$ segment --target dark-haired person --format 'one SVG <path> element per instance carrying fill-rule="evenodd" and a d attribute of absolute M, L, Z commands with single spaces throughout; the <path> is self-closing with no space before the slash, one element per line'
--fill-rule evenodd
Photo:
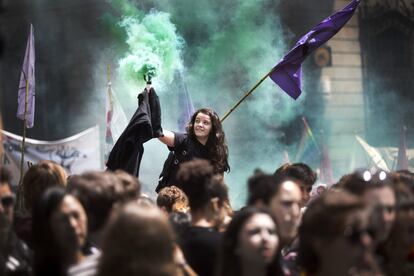
<path fill-rule="evenodd" d="M 224 234 L 222 242 L 217 276 L 247 276 L 251 275 L 258 276 L 275 276 L 284 275 L 280 263 L 281 259 L 281 243 L 276 222 L 268 211 L 252 207 L 248 207 L 236 214 Z"/>
<path fill-rule="evenodd" d="M 303 270 L 303 275 L 323 276 L 370 275 L 382 275 L 379 271 L 373 255 L 373 246 L 371 237 L 369 234 L 369 220 L 370 212 L 361 198 L 344 191 L 327 192 L 312 201 L 304 215 L 299 230 L 299 253 L 298 257 L 299 263 Z"/>
<path fill-rule="evenodd" d="M 25 243 L 18 239 L 12 228 L 13 220 L 13 215 L 14 201 L 15 197 L 10 187 L 11 175 L 9 171 L 4 167 L 0 166 L 0 275 L 4 275 L 8 276 L 15 275 L 31 275 L 31 255 L 30 251 Z"/>
<path fill-rule="evenodd" d="M 393 275 L 403 276 L 414 275 L 414 260 L 412 251 L 414 247 L 414 194 L 412 191 L 409 183 L 402 179 L 396 179 L 394 183 L 394 188 L 396 195 L 397 205 L 395 221 L 391 231 L 386 241 L 381 244 L 378 251 L 381 253 L 381 264 L 387 276 L 388 275 L 395 276 Z"/>
<path fill-rule="evenodd" d="M 373 212 L 371 218 L 373 224 L 377 225 L 381 225 L 381 227 L 376 227 L 375 239 L 374 241 L 376 244 L 384 242 L 388 237 L 394 224 L 396 213 L 396 199 L 394 190 L 392 184 L 392 176 L 387 174 L 383 171 L 373 174 L 368 171 L 359 171 L 349 175 L 346 179 L 342 181 L 343 188 L 347 191 L 363 198 L 363 200 L 373 208 Z"/>
<path fill-rule="evenodd" d="M 142 184 L 139 180 L 139 179 L 125 171 L 121 170 L 116 170 L 114 173 L 115 175 L 119 180 L 121 184 L 120 201 L 125 202 L 133 201 L 134 200 L 138 199 L 141 195 L 141 190 Z"/>
<path fill-rule="evenodd" d="M 228 198 L 227 193 L 227 189 L 222 180 L 214 176 L 214 167 L 206 160 L 195 159 L 181 165 L 177 175 L 178 183 L 182 186 L 183 190 L 188 197 L 191 215 L 191 226 L 184 230 L 179 238 L 179 244 L 184 254 L 185 258 L 198 275 L 203 276 L 208 276 L 213 275 L 216 266 L 217 256 L 222 235 L 217 228 L 222 224 L 226 214 L 225 203 Z"/>
<path fill-rule="evenodd" d="M 87 214 L 88 220 L 88 231 L 89 229 L 88 242 L 95 248 L 99 249 L 100 247 L 102 230 L 109 217 L 113 207 L 116 203 L 127 198 L 128 198 L 129 192 L 123 194 L 125 186 L 117 175 L 111 172 L 87 172 L 80 175 L 71 176 L 68 181 L 68 192 L 77 198 L 81 203 Z"/>
<path fill-rule="evenodd" d="M 317 175 L 309 166 L 303 163 L 294 163 L 292 164 L 286 163 L 275 171 L 274 176 L 284 176 L 288 177 L 299 185 L 302 193 L 301 208 L 305 207 L 308 203 L 310 199 L 310 194 L 312 190 L 312 187 L 316 181 Z"/>
<path fill-rule="evenodd" d="M 137 275 L 168 276 L 180 276 L 180 268 L 174 260 L 174 234 L 166 216 L 154 205 L 140 205 L 134 201 L 119 208 L 110 219 L 108 224 L 105 229 L 102 246 L 103 252 L 99 261 L 98 272 L 98 276 L 110 276 L 114 275 L 123 276 Z"/>
<path fill-rule="evenodd" d="M 284 175 L 276 175 L 259 174 L 251 177 L 248 181 L 248 205 L 260 208 L 267 207 L 277 220 L 279 228 L 278 230 L 281 240 L 285 246 L 282 248 L 283 258 L 283 268 L 286 274 L 293 273 L 298 270 L 296 263 L 296 243 L 297 233 L 301 215 L 300 206 L 302 194 L 298 184 L 289 177 Z"/>
<path fill-rule="evenodd" d="M 211 109 L 203 108 L 196 111 L 192 116 L 187 128 L 187 133 L 178 133 L 164 130 L 164 136 L 157 138 L 162 142 L 168 146 L 171 152 L 164 165 L 160 178 L 159 183 L 156 189 L 157 192 L 164 187 L 174 185 L 178 185 L 176 176 L 180 164 L 192 160 L 196 158 L 209 160 L 213 167 L 215 174 L 223 175 L 224 172 L 228 172 L 230 168 L 228 161 L 228 148 L 226 142 L 225 136 L 220 119 L 216 112 Z"/>
<path fill-rule="evenodd" d="M 43 160 L 38 163 L 31 166 L 25 174 L 22 181 L 23 190 L 24 204 L 27 212 L 22 213 L 17 213 L 15 217 L 14 227 L 16 232 L 20 239 L 21 239 L 27 243 L 29 247 L 32 247 L 32 208 L 40 199 L 45 190 L 53 186 L 58 186 L 65 187 L 66 185 L 67 174 L 63 167 L 53 161 L 47 160 Z"/>
<path fill-rule="evenodd" d="M 43 193 L 42 197 L 35 205 L 33 209 L 33 222 L 34 276 L 53 275 L 57 276 L 62 275 L 67 275 L 67 271 L 70 266 L 80 263 L 85 256 L 82 250 L 85 244 L 87 235 L 87 219 L 85 211 L 78 199 L 67 193 L 62 187 L 51 187 Z"/>
<path fill-rule="evenodd" d="M 279 232 L 284 244 L 288 245 L 293 241 L 296 236 L 301 214 L 300 213 L 301 191 L 297 183 L 287 176 L 282 175 L 278 176 L 262 174 L 251 177 L 248 182 L 248 206 L 265 207 L 269 209 L 276 219 L 280 228 Z"/>

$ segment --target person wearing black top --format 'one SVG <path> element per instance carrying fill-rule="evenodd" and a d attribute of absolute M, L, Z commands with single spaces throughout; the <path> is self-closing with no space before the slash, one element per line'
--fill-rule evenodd
<path fill-rule="evenodd" d="M 216 267 L 222 234 L 218 232 L 217 227 L 224 218 L 225 210 L 225 203 L 228 199 L 227 188 L 220 178 L 215 177 L 213 166 L 206 160 L 196 159 L 182 164 L 177 174 L 177 183 L 183 187 L 183 190 L 188 197 L 191 215 L 191 225 L 178 233 L 178 243 L 181 248 L 188 263 L 199 276 L 209 276 L 214 274 Z"/>
<path fill-rule="evenodd" d="M 26 244 L 18 238 L 12 228 L 14 217 L 14 206 L 15 196 L 12 191 L 10 183 L 11 179 L 11 173 L 7 168 L 0 166 L 0 275 L 11 276 L 27 276 L 31 275 L 32 269 L 31 265 L 32 259 L 32 254 Z"/>
<path fill-rule="evenodd" d="M 160 176 L 159 183 L 156 189 L 157 192 L 166 186 L 177 185 L 177 181 L 176 177 L 179 165 L 185 162 L 197 158 L 209 160 L 212 165 L 215 174 L 222 174 L 231 170 L 228 161 L 228 149 L 220 120 L 216 112 L 207 108 L 203 108 L 198 110 L 193 114 L 184 134 L 163 130 L 163 136 L 157 138 L 162 142 L 167 145 L 171 152 L 164 164 L 163 170 Z"/>

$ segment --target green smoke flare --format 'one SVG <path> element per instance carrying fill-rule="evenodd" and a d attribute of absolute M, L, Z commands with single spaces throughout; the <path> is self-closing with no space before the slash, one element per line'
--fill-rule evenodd
<path fill-rule="evenodd" d="M 121 76 L 126 80 L 138 85 L 144 82 L 143 76 L 147 75 L 151 77 L 160 77 L 163 81 L 170 82 L 172 81 L 174 71 L 182 67 L 181 57 L 180 53 L 184 44 L 182 38 L 177 33 L 175 26 L 171 23 L 169 14 L 162 12 L 152 11 L 141 19 L 137 16 L 130 16 L 124 17 L 120 23 L 120 26 L 125 29 L 127 36 L 126 42 L 129 48 L 127 53 L 119 62 L 120 67 L 119 71 Z"/>

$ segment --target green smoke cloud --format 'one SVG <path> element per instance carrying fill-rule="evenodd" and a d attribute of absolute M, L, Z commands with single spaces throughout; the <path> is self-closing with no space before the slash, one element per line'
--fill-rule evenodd
<path fill-rule="evenodd" d="M 171 23 L 169 14 L 162 12 L 152 11 L 141 19 L 138 14 L 134 16 L 132 15 L 123 18 L 119 24 L 126 31 L 127 37 L 126 42 L 128 46 L 128 51 L 124 57 L 119 62 L 119 72 L 124 80 L 133 82 L 136 84 L 143 84 L 143 75 L 149 75 L 152 77 L 157 77 L 167 82 L 171 82 L 175 70 L 181 69 L 182 65 L 180 53 L 184 44 L 182 39 L 177 33 L 176 27 Z"/>
<path fill-rule="evenodd" d="M 162 11 L 172 24 L 171 28 L 159 30 L 174 30 L 177 38 L 181 36 L 185 42 L 185 50 L 181 39 L 179 44 L 175 48 L 181 51 L 183 76 L 196 108 L 208 106 L 213 108 L 222 116 L 242 95 L 275 66 L 288 48 L 284 40 L 286 30 L 282 31 L 279 15 L 275 11 L 279 1 L 261 0 L 230 0 L 226 1 L 210 0 L 176 0 L 172 1 L 160 0 L 148 0 L 140 1 L 140 12 L 135 9 L 136 17 L 131 14 L 134 9 L 127 5 L 128 1 L 117 0 L 119 8 L 123 2 L 123 8 L 131 18 L 135 18 L 134 26 L 140 25 L 127 38 L 129 50 L 140 44 L 157 46 L 158 40 L 142 41 L 142 36 L 138 35 L 143 29 L 151 32 L 151 28 L 147 28 L 140 13 L 152 15 L 151 9 Z M 283 150 L 289 149 L 278 141 L 283 135 L 278 127 L 291 121 L 302 109 L 303 97 L 295 102 L 270 80 L 266 80 L 223 124 L 230 150 L 231 173 L 225 176 L 230 188 L 230 194 L 235 208 L 244 205 L 246 180 L 257 166 L 271 173 L 280 165 Z M 163 114 L 163 126 L 167 129 L 176 130 L 179 107 L 173 93 L 178 92 L 178 85 L 159 86 L 157 77 L 154 83 L 159 93 Z M 152 65 L 164 74 L 164 63 L 157 59 L 158 52 L 151 49 L 151 54 L 143 54 L 141 58 L 153 57 Z M 132 78 L 140 71 L 132 65 L 121 68 L 121 73 Z M 145 159 L 141 176 L 145 174 Z M 170 78 L 172 71 L 168 70 Z M 123 68 L 128 69 L 122 73 Z M 139 63 L 135 60 L 132 64 Z"/>

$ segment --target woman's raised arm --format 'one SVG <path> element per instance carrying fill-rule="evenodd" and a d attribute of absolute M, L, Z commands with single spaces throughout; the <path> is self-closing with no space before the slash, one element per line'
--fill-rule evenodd
<path fill-rule="evenodd" d="M 163 132 L 164 136 L 158 138 L 160 141 L 170 147 L 174 147 L 175 134 L 172 132 L 167 130 L 163 130 Z"/>

